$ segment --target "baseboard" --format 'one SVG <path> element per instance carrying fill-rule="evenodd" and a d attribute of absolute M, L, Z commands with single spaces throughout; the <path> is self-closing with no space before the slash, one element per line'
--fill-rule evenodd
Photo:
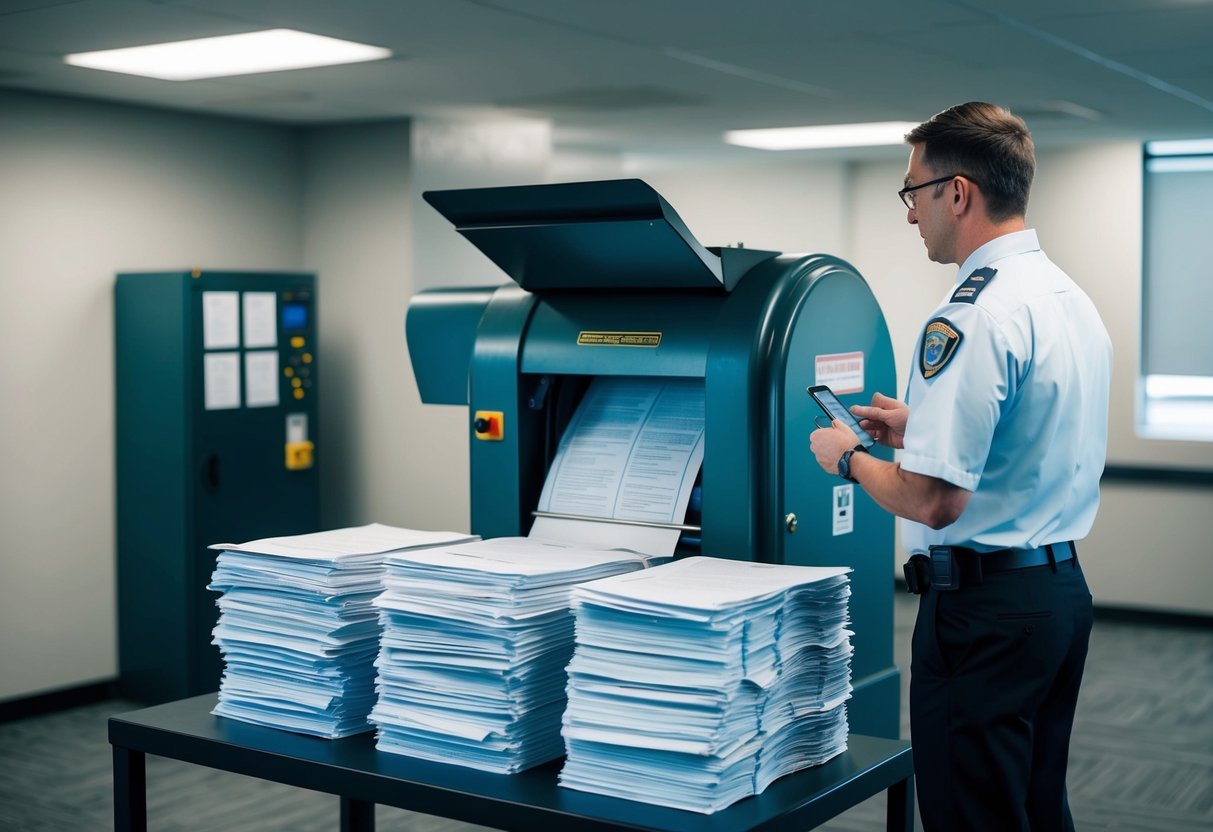
<path fill-rule="evenodd" d="M 1094 611 L 1095 620 L 1101 621 L 1131 623 L 1159 626 L 1170 626 L 1199 629 L 1213 629 L 1213 615 L 1194 613 L 1185 613 L 1147 609 L 1096 605 Z"/>
<path fill-rule="evenodd" d="M 32 717 L 108 700 L 114 698 L 117 692 L 117 679 L 105 681 L 51 691 L 17 699 L 0 702 L 0 723 Z"/>
<path fill-rule="evenodd" d="M 1147 485 L 1188 486 L 1197 486 L 1208 487 L 1213 486 L 1213 471 L 1203 469 L 1171 468 L 1131 465 L 1106 465 L 1101 482 Z"/>

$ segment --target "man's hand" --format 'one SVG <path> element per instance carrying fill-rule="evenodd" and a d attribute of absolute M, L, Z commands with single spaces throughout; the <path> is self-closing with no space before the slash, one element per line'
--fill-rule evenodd
<path fill-rule="evenodd" d="M 812 432 L 810 436 L 810 447 L 820 466 L 828 473 L 838 475 L 838 462 L 844 452 L 853 448 L 859 443 L 858 437 L 848 426 L 839 420 L 833 419 L 829 428 L 820 428 Z"/>
<path fill-rule="evenodd" d="M 904 435 L 909 414 L 909 407 L 899 400 L 891 398 L 880 393 L 875 393 L 870 406 L 855 405 L 849 409 L 860 421 L 860 426 L 870 434 L 880 444 L 895 448 L 904 448 Z"/>
<path fill-rule="evenodd" d="M 938 529 L 955 522 L 965 509 L 972 493 L 939 478 L 902 470 L 899 463 L 888 462 L 866 455 L 862 455 L 863 490 L 883 508 L 896 515 Z M 905 404 L 878 393 L 873 396 L 872 406 L 853 406 L 850 411 L 861 419 L 861 426 L 884 444 L 901 449 L 909 411 Z M 833 420 L 830 427 L 816 430 L 810 434 L 810 447 L 819 465 L 828 473 L 837 475 L 838 461 L 844 452 L 858 445 L 858 438 L 847 425 L 838 420 Z"/>

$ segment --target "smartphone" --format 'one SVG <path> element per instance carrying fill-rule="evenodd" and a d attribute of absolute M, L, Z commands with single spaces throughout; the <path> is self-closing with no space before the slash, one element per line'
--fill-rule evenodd
<path fill-rule="evenodd" d="M 820 385 L 807 388 L 808 393 L 827 415 L 834 419 L 840 420 L 854 431 L 863 446 L 869 448 L 876 443 L 873 437 L 860 427 L 858 420 L 838 399 L 828 386 Z"/>

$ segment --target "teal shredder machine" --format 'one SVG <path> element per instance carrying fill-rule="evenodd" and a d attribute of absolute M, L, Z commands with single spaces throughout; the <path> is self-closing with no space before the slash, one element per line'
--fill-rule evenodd
<path fill-rule="evenodd" d="M 218 617 L 217 593 L 206 590 L 218 555 L 208 545 L 317 531 L 320 525 L 319 456 L 315 443 L 317 416 L 316 286 L 313 274 L 197 271 L 119 274 L 115 287 L 116 455 L 119 687 L 123 696 L 154 704 L 219 689 L 222 661 L 211 636 Z"/>
<path fill-rule="evenodd" d="M 696 554 L 773 563 L 852 566 L 853 698 L 849 704 L 850 727 L 857 733 L 899 737 L 899 673 L 892 661 L 893 519 L 860 489 L 822 471 L 809 452 L 808 436 L 820 411 L 805 389 L 821 382 L 832 386 L 846 405 L 867 402 L 875 390 L 890 393 L 897 389 L 890 340 L 882 313 L 866 281 L 847 263 L 829 255 L 788 255 L 742 248 L 707 248 L 697 242 L 668 203 L 642 180 L 626 180 L 428 192 L 423 197 L 514 281 L 497 287 L 424 291 L 414 296 L 406 314 L 406 339 L 421 398 L 426 403 L 468 405 L 472 531 L 486 538 L 527 534 L 542 487 L 563 431 L 591 380 L 601 376 L 683 378 L 703 383 L 706 401 L 704 462 L 675 556 Z M 488 413 L 500 421 L 501 437 L 479 438 Z M 888 448 L 875 453 L 890 460 Z"/>

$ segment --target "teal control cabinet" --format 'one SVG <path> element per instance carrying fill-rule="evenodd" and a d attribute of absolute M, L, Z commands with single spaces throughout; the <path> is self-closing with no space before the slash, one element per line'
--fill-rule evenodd
<path fill-rule="evenodd" d="M 218 554 L 208 545 L 316 531 L 320 528 L 317 429 L 316 277 L 310 274 L 187 271 L 118 275 L 115 291 L 116 448 L 119 687 L 123 696 L 154 704 L 218 689 L 222 662 L 211 637 L 218 615 L 215 593 L 206 589 Z"/>
<path fill-rule="evenodd" d="M 697 554 L 793 565 L 850 566 L 854 694 L 847 707 L 853 732 L 896 738 L 899 733 L 900 672 L 893 662 L 893 519 L 861 489 L 821 470 L 808 448 L 818 409 L 805 388 L 828 383 L 847 406 L 868 402 L 875 390 L 891 394 L 897 389 L 892 348 L 883 314 L 867 282 L 848 262 L 823 254 L 793 255 L 739 248 L 701 246 L 666 200 L 642 180 L 630 180 L 425 192 L 424 198 L 514 281 L 494 287 L 429 290 L 411 298 L 404 330 L 422 402 L 468 406 L 471 531 L 486 537 L 527 534 L 562 432 L 588 384 L 596 377 L 673 377 L 703 384 L 705 396 L 705 455 L 676 556 Z M 480 418 L 495 418 L 501 434 L 486 437 L 477 426 Z M 873 452 L 887 461 L 892 450 L 880 447 Z"/>

